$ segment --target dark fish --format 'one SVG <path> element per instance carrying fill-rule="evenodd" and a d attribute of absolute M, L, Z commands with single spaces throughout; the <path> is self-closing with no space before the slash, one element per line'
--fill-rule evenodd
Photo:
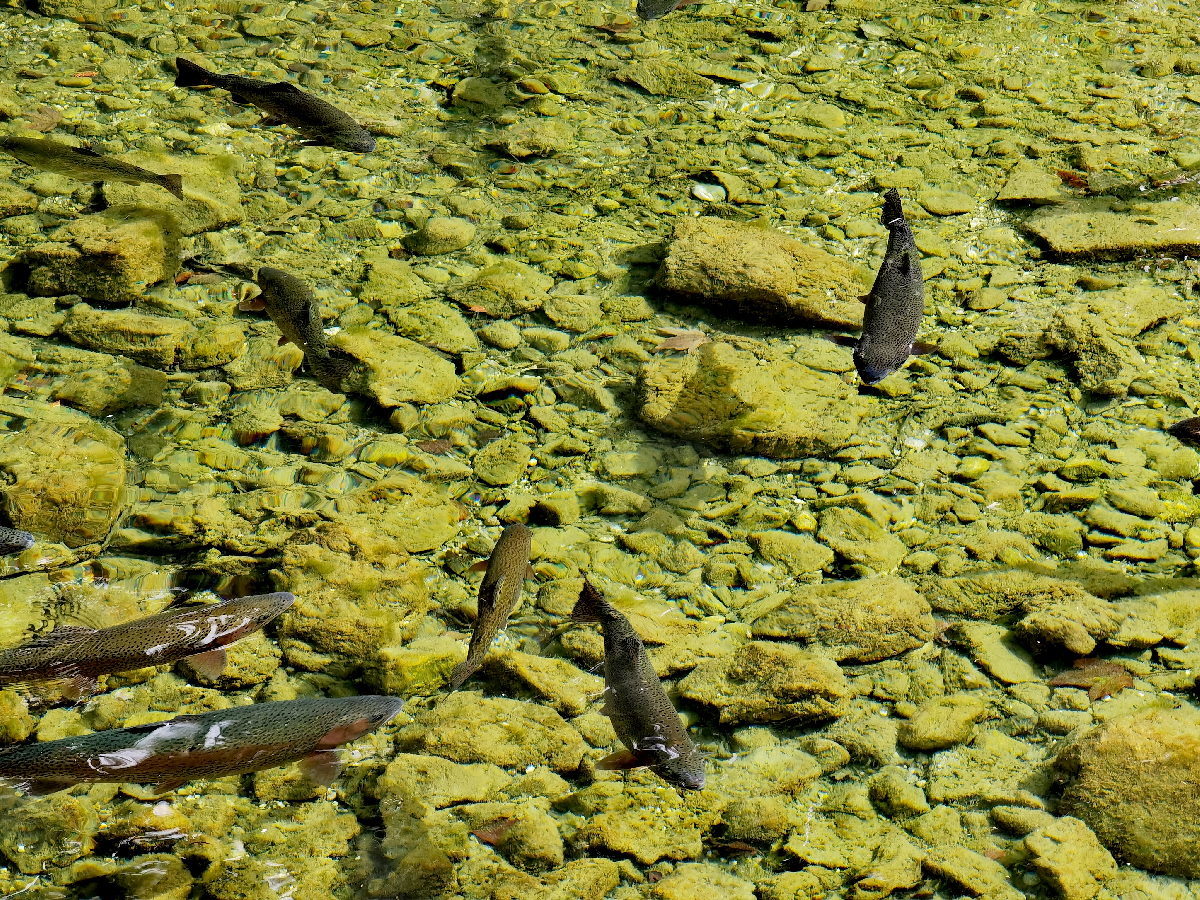
<path fill-rule="evenodd" d="M 898 192 L 894 188 L 886 191 L 881 222 L 889 229 L 889 239 L 884 259 L 869 294 L 864 298 L 865 308 L 862 334 L 854 345 L 853 358 L 858 374 L 864 383 L 872 386 L 899 368 L 913 352 L 916 335 L 922 319 L 924 307 L 924 292 L 918 252 L 910 229 L 904 217 Z"/>
<path fill-rule="evenodd" d="M 638 635 L 626 617 L 600 595 L 585 577 L 583 588 L 572 612 L 572 619 L 577 622 L 597 622 L 602 625 L 604 644 L 605 701 L 603 711 L 610 719 L 617 734 L 627 749 L 613 754 L 601 761 L 598 768 L 613 769 L 648 767 L 666 781 L 680 789 L 701 790 L 705 784 L 704 760 L 688 735 L 685 726 L 665 692 Z"/>
<path fill-rule="evenodd" d="M 375 147 L 375 138 L 347 114 L 331 104 L 299 89 L 289 82 L 274 82 L 241 76 L 214 73 L 182 57 L 176 57 L 177 72 L 175 85 L 179 87 L 214 86 L 229 91 L 236 102 L 251 104 L 267 113 L 266 124 L 286 123 L 304 135 L 305 143 L 328 146 L 348 151 L 371 152 Z"/>
<path fill-rule="evenodd" d="M 1193 417 L 1181 421 L 1173 425 L 1166 429 L 1168 432 L 1182 442 L 1200 446 L 1200 417 Z"/>
<path fill-rule="evenodd" d="M 497 541 L 486 565 L 486 571 L 479 589 L 477 618 L 470 641 L 466 660 L 456 666 L 452 672 L 447 686 L 449 690 L 455 690 L 482 667 L 487 650 L 497 635 L 505 626 L 520 598 L 524 580 L 531 575 L 529 567 L 532 531 L 523 524 L 515 523 L 506 527 Z"/>
<path fill-rule="evenodd" d="M 5 136 L 0 138 L 0 150 L 33 167 L 92 183 L 113 181 L 130 184 L 148 183 L 160 185 L 179 199 L 184 199 L 182 191 L 182 176 L 178 174 L 161 175 L 111 157 L 103 156 L 86 147 L 77 147 L 46 139 Z"/>
<path fill-rule="evenodd" d="M 18 553 L 32 546 L 35 541 L 35 536 L 28 532 L 7 527 L 0 526 L 0 557 Z"/>
<path fill-rule="evenodd" d="M 677 9 L 690 0 L 638 0 L 636 9 L 639 17 L 644 20 L 651 20 L 659 18 Z"/>
<path fill-rule="evenodd" d="M 80 696 L 95 690 L 97 676 L 174 662 L 188 657 L 195 669 L 213 678 L 219 677 L 225 665 L 225 646 L 264 626 L 292 604 L 295 596 L 285 592 L 229 599 L 218 603 L 170 609 L 154 615 L 100 630 L 75 626 L 60 627 L 25 644 L 0 653 L 0 686 L 52 681 L 62 683 L 69 695 Z"/>
<path fill-rule="evenodd" d="M 357 739 L 392 719 L 403 708 L 403 699 L 387 696 L 359 696 L 267 702 L 178 717 L 167 721 L 0 749 L 0 777 L 21 785 L 29 794 L 42 795 L 87 782 L 154 783 L 163 791 L 172 790 L 193 779 L 242 774 L 301 760 L 302 771 L 316 783 L 330 783 L 340 771 L 339 745 Z"/>
<path fill-rule="evenodd" d="M 249 304 L 249 308 L 255 308 L 259 302 L 287 340 L 293 342 L 303 350 L 306 364 L 319 383 L 331 390 L 340 391 L 342 378 L 353 369 L 353 359 L 342 351 L 329 345 L 324 331 L 318 302 L 311 289 L 304 281 L 287 272 L 273 267 L 263 267 L 257 271 L 257 283 L 262 293 Z"/>

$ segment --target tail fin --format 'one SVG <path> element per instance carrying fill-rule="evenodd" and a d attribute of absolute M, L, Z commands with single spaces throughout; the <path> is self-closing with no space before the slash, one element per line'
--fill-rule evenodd
<path fill-rule="evenodd" d="M 162 177 L 161 185 L 180 200 L 184 199 L 182 188 L 182 175 L 178 174 L 168 174 L 160 176 Z"/>
<path fill-rule="evenodd" d="M 573 621 L 582 623 L 593 622 L 601 622 L 605 619 L 609 604 L 585 576 L 580 595 L 572 610 L 571 617 Z"/>
<path fill-rule="evenodd" d="M 195 63 L 183 57 L 176 57 L 177 72 L 175 83 L 176 87 L 190 87 L 211 84 L 212 73 Z"/>

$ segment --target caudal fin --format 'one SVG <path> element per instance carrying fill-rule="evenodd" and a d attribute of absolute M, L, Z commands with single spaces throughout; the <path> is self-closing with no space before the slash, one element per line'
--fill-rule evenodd
<path fill-rule="evenodd" d="M 177 72 L 175 82 L 176 87 L 191 87 L 211 84 L 213 73 L 205 69 L 201 66 L 183 57 L 176 57 Z"/>
<path fill-rule="evenodd" d="M 162 186 L 180 200 L 184 199 L 182 187 L 182 175 L 178 174 L 168 174 L 162 176 Z"/>
<path fill-rule="evenodd" d="M 581 593 L 572 610 L 571 617 L 573 621 L 582 623 L 593 622 L 601 622 L 605 619 L 609 604 L 585 576 Z"/>

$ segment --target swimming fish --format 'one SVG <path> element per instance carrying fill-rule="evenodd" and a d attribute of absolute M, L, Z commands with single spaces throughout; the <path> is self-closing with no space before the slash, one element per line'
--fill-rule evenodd
<path fill-rule="evenodd" d="M 180 607 L 104 629 L 73 626 L 59 627 L 20 646 L 0 652 L 0 686 L 58 681 L 69 696 L 78 697 L 95 691 L 97 676 L 174 662 L 186 658 L 200 672 L 214 679 L 220 676 L 225 664 L 224 647 L 270 622 L 292 604 L 295 597 L 286 591 L 231 599 L 212 604 Z"/>
<path fill-rule="evenodd" d="M 177 72 L 175 85 L 179 87 L 214 86 L 229 91 L 235 101 L 256 106 L 267 114 L 263 124 L 287 123 L 302 134 L 306 143 L 333 147 L 337 149 L 367 153 L 375 149 L 376 141 L 371 134 L 346 113 L 329 103 L 298 88 L 290 82 L 274 82 L 242 76 L 214 73 L 182 57 L 176 57 Z"/>
<path fill-rule="evenodd" d="M 328 784 L 340 773 L 339 745 L 359 738 L 392 719 L 405 703 L 398 697 L 366 695 L 341 698 L 314 698 L 260 703 L 177 717 L 171 720 L 0 749 L 0 777 L 19 784 L 28 794 L 43 795 L 84 783 L 153 783 L 164 793 L 194 779 L 208 779 L 256 771 L 300 760 L 303 773 L 315 783 Z"/>
<path fill-rule="evenodd" d="M 243 307 L 248 309 L 263 308 L 286 338 L 304 351 L 305 361 L 316 380 L 330 390 L 341 391 L 341 379 L 351 371 L 355 361 L 347 354 L 329 345 L 324 331 L 318 302 L 311 289 L 304 281 L 285 271 L 271 267 L 263 267 L 258 270 L 256 279 L 262 293 Z"/>
<path fill-rule="evenodd" d="M 0 136 L 0 150 L 30 166 L 87 182 L 100 182 L 113 181 L 130 184 L 149 183 L 161 186 L 179 199 L 184 199 L 182 188 L 182 176 L 178 174 L 158 174 L 134 165 L 98 153 L 86 147 L 78 147 L 46 139 L 10 136 Z"/>
<path fill-rule="evenodd" d="M 497 635 L 505 626 L 520 598 L 524 580 L 532 575 L 529 565 L 532 531 L 523 524 L 515 523 L 506 527 L 497 541 L 486 565 L 486 570 L 479 589 L 477 618 L 469 644 L 466 660 L 454 667 L 447 685 L 447 690 L 455 690 L 482 667 L 487 650 Z"/>
<path fill-rule="evenodd" d="M 609 717 L 617 734 L 627 749 L 612 754 L 598 763 L 600 769 L 621 769 L 647 767 L 678 789 L 701 790 L 705 784 L 704 760 L 686 732 L 686 728 L 664 690 L 640 638 L 626 617 L 604 598 L 585 577 L 582 591 L 570 616 L 574 622 L 599 622 L 602 627 L 604 643 L 605 700 L 602 712 Z"/>
<path fill-rule="evenodd" d="M 639 17 L 644 20 L 651 20 L 659 18 L 677 9 L 690 0 L 638 0 L 636 10 Z"/>
<path fill-rule="evenodd" d="M 874 385 L 899 368 L 913 352 L 916 336 L 924 312 L 924 292 L 918 252 L 911 231 L 904 217 L 898 191 L 893 188 L 885 193 L 881 221 L 890 231 L 884 259 L 869 293 L 864 297 L 865 309 L 862 334 L 854 344 L 853 359 L 857 371 L 864 384 Z"/>
<path fill-rule="evenodd" d="M 32 546 L 35 541 L 34 535 L 26 531 L 0 526 L 0 557 L 18 553 Z"/>
<path fill-rule="evenodd" d="M 1167 428 L 1167 432 L 1182 442 L 1193 445 L 1200 445 L 1200 416 L 1182 420 Z"/>

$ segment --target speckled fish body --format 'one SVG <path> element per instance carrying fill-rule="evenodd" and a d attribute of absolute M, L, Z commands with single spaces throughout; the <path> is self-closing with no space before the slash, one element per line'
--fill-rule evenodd
<path fill-rule="evenodd" d="M 684 0 L 637 0 L 637 15 L 644 20 L 652 20 L 662 17 L 676 9 L 683 4 Z"/>
<path fill-rule="evenodd" d="M 176 87 L 214 86 L 229 91 L 236 101 L 251 104 L 265 112 L 271 120 L 286 123 L 300 132 L 308 143 L 363 153 L 371 152 L 375 147 L 375 138 L 349 115 L 331 104 L 298 88 L 289 82 L 274 82 L 237 75 L 214 73 L 180 56 L 176 60 L 177 68 Z"/>
<path fill-rule="evenodd" d="M 482 667 L 487 650 L 497 635 L 504 627 L 520 599 L 523 583 L 528 574 L 532 539 L 532 531 L 524 524 L 514 523 L 504 529 L 491 554 L 479 591 L 477 619 L 470 641 L 466 660 L 454 668 L 448 683 L 448 689 L 455 690 Z"/>
<path fill-rule="evenodd" d="M 1200 446 L 1200 416 L 1182 420 L 1167 428 L 1167 432 L 1182 442 L 1196 446 Z"/>
<path fill-rule="evenodd" d="M 174 662 L 189 657 L 224 667 L 223 647 L 264 626 L 290 606 L 295 599 L 291 593 L 281 592 L 230 599 L 209 605 L 176 608 L 108 628 L 61 627 L 20 646 L 0 652 L 0 686 L 51 681 L 64 683 L 76 696 L 94 688 L 97 676 Z"/>
<path fill-rule="evenodd" d="M 586 580 L 571 618 L 578 622 L 598 622 L 602 626 L 604 645 L 605 700 L 603 710 L 628 751 L 612 755 L 601 763 L 601 768 L 629 768 L 646 766 L 678 789 L 700 790 L 705 786 L 704 760 L 688 735 L 685 726 L 663 688 L 640 638 L 629 621 Z"/>
<path fill-rule="evenodd" d="M 403 699 L 386 696 L 358 696 L 267 702 L 175 718 L 161 722 L 0 749 L 0 777 L 23 785 L 28 793 L 45 794 L 85 782 L 156 783 L 165 791 L 193 779 L 222 777 L 256 771 L 304 759 L 307 773 L 322 779 L 336 774 L 337 747 L 364 735 L 393 718 L 403 706 Z"/>
<path fill-rule="evenodd" d="M 7 527 L 0 526 L 0 557 L 18 553 L 32 546 L 35 541 L 35 536 L 28 532 Z"/>
<path fill-rule="evenodd" d="M 911 354 L 924 311 L 924 290 L 918 252 L 911 231 L 904 217 L 898 191 L 893 188 L 886 192 L 881 220 L 890 232 L 884 259 L 866 300 L 862 333 L 853 350 L 854 363 L 862 381 L 869 385 L 875 384 L 899 368 Z"/>
<path fill-rule="evenodd" d="M 181 174 L 161 175 L 131 164 L 99 154 L 85 147 L 77 147 L 46 139 L 5 136 L 0 138 L 0 150 L 30 166 L 87 182 L 116 182 L 132 184 L 146 183 L 159 185 L 178 198 L 183 199 Z"/>
<path fill-rule="evenodd" d="M 353 362 L 347 354 L 329 345 L 324 332 L 318 302 L 310 287 L 302 280 L 286 271 L 271 267 L 262 267 L 257 272 L 256 281 L 261 290 L 259 300 L 284 337 L 302 349 L 309 369 L 320 384 L 332 390 L 341 390 L 341 378 L 350 372 Z"/>

